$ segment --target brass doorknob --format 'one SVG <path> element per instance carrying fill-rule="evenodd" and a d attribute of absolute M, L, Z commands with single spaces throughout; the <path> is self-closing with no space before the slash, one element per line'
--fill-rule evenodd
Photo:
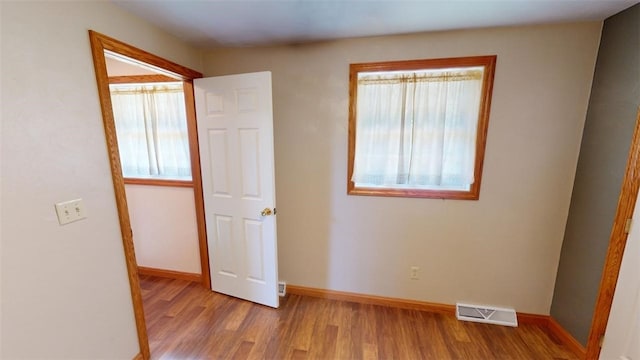
<path fill-rule="evenodd" d="M 273 211 L 269 208 L 265 208 L 263 211 L 262 209 L 261 216 L 265 217 L 263 216 L 269 216 L 273 214 Z"/>

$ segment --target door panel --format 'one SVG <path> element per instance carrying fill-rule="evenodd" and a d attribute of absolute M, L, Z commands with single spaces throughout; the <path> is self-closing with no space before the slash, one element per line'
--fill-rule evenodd
<path fill-rule="evenodd" d="M 216 291 L 273 307 L 278 307 L 277 282 L 277 248 L 275 216 L 261 216 L 262 209 L 275 207 L 275 192 L 273 146 L 273 125 L 271 97 L 271 74 L 266 72 L 199 79 L 194 80 L 205 209 L 209 245 L 212 288 Z"/>
<path fill-rule="evenodd" d="M 229 186 L 228 175 L 230 171 L 229 168 L 227 151 L 228 147 L 227 140 L 227 130 L 208 130 L 208 138 L 209 148 L 206 153 L 210 155 L 210 163 L 208 169 L 211 169 L 210 174 L 203 174 L 211 176 L 211 190 L 213 195 L 219 197 L 230 197 L 231 193 Z M 212 169 L 218 169 L 215 171 Z"/>

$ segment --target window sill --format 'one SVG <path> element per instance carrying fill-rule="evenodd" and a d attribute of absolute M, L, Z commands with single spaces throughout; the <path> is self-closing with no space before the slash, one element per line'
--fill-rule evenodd
<path fill-rule="evenodd" d="M 373 196 L 388 197 L 422 198 L 459 200 L 479 200 L 479 191 L 474 191 L 474 187 L 469 191 L 434 190 L 406 189 L 374 188 L 357 187 L 351 187 L 347 190 L 348 195 Z"/>
<path fill-rule="evenodd" d="M 124 183 L 130 185 L 148 185 L 155 186 L 178 187 L 182 187 L 193 188 L 193 181 L 189 180 L 180 180 L 162 179 L 140 178 L 124 178 Z"/>

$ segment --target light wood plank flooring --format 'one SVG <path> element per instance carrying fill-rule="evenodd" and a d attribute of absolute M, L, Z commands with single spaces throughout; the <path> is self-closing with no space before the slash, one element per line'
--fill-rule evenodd
<path fill-rule="evenodd" d="M 573 355 L 543 327 L 523 323 L 517 328 L 457 321 L 455 316 L 419 311 L 291 295 L 281 300 L 281 308 L 273 309 L 208 291 L 196 283 L 141 275 L 141 284 L 152 359 L 536 359 L 576 359 Z"/>

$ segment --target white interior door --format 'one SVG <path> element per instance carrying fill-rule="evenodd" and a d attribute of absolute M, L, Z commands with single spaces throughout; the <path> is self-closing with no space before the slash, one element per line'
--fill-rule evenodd
<path fill-rule="evenodd" d="M 272 101 L 270 72 L 253 73 L 200 79 L 194 80 L 196 109 L 204 201 L 212 287 L 214 291 L 273 307 L 279 307 L 277 276 L 277 250 L 276 231 Z"/>
<path fill-rule="evenodd" d="M 640 214 L 640 196 L 636 202 L 632 227 L 627 239 L 622 262 L 611 309 L 610 315 L 605 334 L 603 346 L 601 350 L 600 359 L 605 360 L 640 360 Z"/>

